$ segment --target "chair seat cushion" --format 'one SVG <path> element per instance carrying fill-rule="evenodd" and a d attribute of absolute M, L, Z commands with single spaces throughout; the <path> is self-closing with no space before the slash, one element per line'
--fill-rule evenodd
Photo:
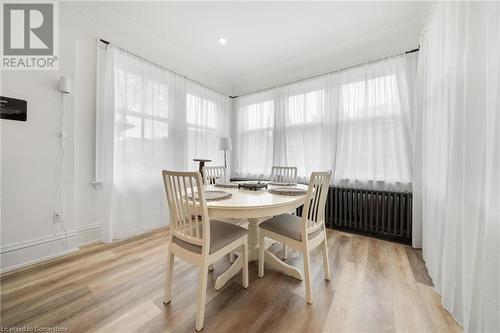
<path fill-rule="evenodd" d="M 246 235 L 248 231 L 244 228 L 240 226 L 225 222 L 217 220 L 210 220 L 210 249 L 209 253 L 211 254 L 219 250 L 234 241 Z M 189 251 L 200 254 L 202 253 L 202 247 L 182 240 L 174 236 L 173 241 L 175 243 L 181 247 Z"/>
<path fill-rule="evenodd" d="M 275 233 L 298 241 L 302 241 L 300 231 L 300 223 L 302 218 L 294 215 L 286 214 L 282 214 L 274 217 L 261 223 L 259 226 L 261 228 Z M 308 235 L 309 238 L 312 238 L 321 233 L 324 227 L 319 228 L 321 229 L 316 230 Z"/>

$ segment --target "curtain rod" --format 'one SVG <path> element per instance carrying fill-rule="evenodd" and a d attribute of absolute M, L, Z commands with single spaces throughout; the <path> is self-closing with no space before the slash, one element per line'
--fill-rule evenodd
<path fill-rule="evenodd" d="M 317 74 L 300 79 L 288 82 L 273 86 L 256 90 L 249 92 L 236 96 L 228 96 L 232 99 L 253 94 L 273 89 L 300 82 L 305 81 L 334 73 L 340 71 L 359 66 L 373 62 L 388 58 L 393 56 L 387 56 L 381 58 L 354 65 L 343 68 L 338 69 L 328 72 Z M 419 51 L 419 46 L 418 48 L 412 49 L 404 52 L 406 54 L 414 53 Z"/>
<path fill-rule="evenodd" d="M 185 75 L 179 73 L 166 67 L 159 64 L 149 59 L 135 53 L 122 47 L 115 44 L 113 44 L 116 48 L 143 61 L 158 67 L 162 69 L 170 72 L 176 75 L 178 75 L 192 82 L 211 90 L 225 96 L 227 96 L 231 98 L 236 98 L 232 96 L 228 96 L 228 94 L 219 91 L 200 82 L 190 78 Z M 107 46 L 111 44 L 112 43 L 108 41 L 100 38 L 99 41 Z"/>
<path fill-rule="evenodd" d="M 336 72 L 342 70 L 358 66 L 363 64 L 359 64 L 336 70 L 311 76 L 297 80 L 266 88 L 261 89 L 251 92 L 246 93 L 239 95 L 228 95 L 219 91 L 200 82 L 187 77 L 187 76 L 179 73 L 168 68 L 158 64 L 146 58 L 124 48 L 120 46 L 116 45 L 114 46 L 121 50 L 146 62 L 168 71 L 175 74 L 185 78 L 185 79 L 193 82 L 206 88 L 216 92 L 222 95 L 227 96 L 232 99 L 268 90 L 295 83 L 311 79 Z M 419 46 L 418 48 L 412 49 L 405 52 L 407 54 L 413 53 L 419 51 Z M 98 40 L 107 46 L 111 43 L 109 41 L 102 39 Z M 373 60 L 365 63 L 381 60 L 379 59 Z"/>

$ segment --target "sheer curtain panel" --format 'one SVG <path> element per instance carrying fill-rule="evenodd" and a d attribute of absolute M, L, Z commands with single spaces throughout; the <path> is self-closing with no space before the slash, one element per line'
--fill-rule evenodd
<path fill-rule="evenodd" d="M 235 103 L 233 125 L 233 155 L 233 174 L 238 177 L 252 177 L 263 178 L 269 176 L 273 163 L 274 131 L 275 101 L 272 93 L 267 92 L 258 94 L 245 96 L 238 98 Z"/>
<path fill-rule="evenodd" d="M 227 97 L 196 84 L 183 77 L 135 56 L 110 44 L 106 47 L 99 46 L 98 53 L 97 130 L 96 159 L 96 179 L 102 179 L 103 186 L 102 215 L 102 238 L 106 243 L 138 234 L 168 224 L 168 214 L 165 202 L 165 195 L 161 175 L 162 169 L 179 170 L 194 169 L 190 162 L 193 157 L 203 157 L 212 159 L 217 163 L 222 163 L 222 152 L 217 150 L 218 138 L 227 135 L 228 128 Z"/>
<path fill-rule="evenodd" d="M 489 332 L 498 331 L 500 324 L 500 106 L 500 4 L 496 2 L 437 2 L 422 38 L 419 65 L 419 111 L 416 124 L 416 140 L 414 222 L 422 222 L 422 248 L 425 262 L 436 289 L 442 296 L 443 305 L 463 326 L 465 332 Z"/>
<path fill-rule="evenodd" d="M 203 158 L 212 160 L 211 165 L 224 165 L 223 152 L 218 149 L 219 141 L 220 137 L 227 137 L 229 134 L 229 98 L 209 89 L 192 82 L 188 82 L 187 87 L 186 101 L 187 131 L 187 164 L 191 170 L 198 170 L 198 166 L 197 162 L 193 162 L 193 158 Z"/>
<path fill-rule="evenodd" d="M 413 154 L 412 145 L 412 136 L 410 120 L 412 107 L 411 97 L 414 93 L 414 81 L 415 59 L 414 55 L 400 55 L 335 73 L 331 78 L 331 85 L 334 91 L 333 96 L 332 108 L 335 112 L 335 145 L 336 155 L 333 169 L 338 180 L 355 180 L 365 183 L 369 181 L 380 181 L 393 184 L 398 182 L 405 183 L 411 183 Z"/>
<path fill-rule="evenodd" d="M 334 182 L 362 182 L 411 183 L 413 153 L 411 120 L 413 107 L 416 60 L 415 55 L 399 55 L 337 72 L 237 99 L 235 110 L 236 123 L 233 137 L 238 143 L 234 160 L 234 175 L 246 177 L 252 176 L 269 177 L 272 165 L 298 166 L 298 177 L 304 181 L 313 170 L 334 170 Z"/>
<path fill-rule="evenodd" d="M 275 89 L 275 117 L 274 154 L 273 159 L 274 165 L 285 166 L 297 166 L 299 180 L 305 181 L 312 171 L 331 170 L 334 156 L 333 127 L 334 112 L 332 112 L 329 96 L 333 91 L 328 89 L 328 77 L 322 77 L 318 79 L 309 80 Z"/>

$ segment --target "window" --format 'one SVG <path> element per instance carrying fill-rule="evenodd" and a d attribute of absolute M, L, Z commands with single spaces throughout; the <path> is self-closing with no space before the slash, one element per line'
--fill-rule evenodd
<path fill-rule="evenodd" d="M 147 78 L 134 73 L 119 69 L 117 73 L 115 89 L 115 107 L 116 111 L 115 124 L 115 130 L 118 131 L 118 137 L 124 140 L 128 138 L 161 139 L 168 138 L 168 87 L 164 84 Z"/>
<path fill-rule="evenodd" d="M 223 153 L 217 150 L 218 136 L 227 136 L 229 123 L 228 116 L 229 98 L 208 88 L 203 87 L 150 62 L 142 60 L 117 47 L 99 47 L 97 57 L 96 122 L 96 148 L 95 185 L 104 184 L 110 198 L 104 204 L 103 240 L 108 241 L 128 237 L 164 225 L 168 222 L 168 212 L 165 203 L 165 190 L 161 180 L 161 170 L 180 170 L 197 169 L 197 166 L 186 163 L 187 157 L 208 157 L 216 163 L 221 163 Z"/>
<path fill-rule="evenodd" d="M 330 157 L 331 151 L 329 132 L 330 128 L 329 121 L 325 111 L 325 89 L 317 88 L 314 90 L 309 90 L 287 97 L 284 110 L 285 118 L 283 132 L 285 147 L 278 159 L 287 165 L 297 166 L 299 178 L 306 179 L 313 170 L 326 170 L 331 168 L 331 161 Z"/>
<path fill-rule="evenodd" d="M 236 165 L 237 175 L 245 177 L 251 176 L 258 177 L 264 177 L 270 174 L 273 157 L 274 112 L 274 101 L 270 100 L 256 100 L 250 96 L 250 100 L 247 98 L 241 98 L 237 112 L 237 130 L 238 136 L 237 140 L 238 144 L 237 149 Z M 239 152 L 245 152 L 240 154 Z"/>
<path fill-rule="evenodd" d="M 342 87 L 343 110 L 352 118 L 365 118 L 387 116 L 393 114 L 398 110 L 390 107 L 393 103 L 396 103 L 398 94 L 396 76 L 394 75 L 389 75 L 364 81 L 360 81 L 344 84 Z"/>
<path fill-rule="evenodd" d="M 197 162 L 192 161 L 196 158 L 211 159 L 213 163 L 219 164 L 224 162 L 220 158 L 221 153 L 218 149 L 219 133 L 219 121 L 221 116 L 218 111 L 218 106 L 214 101 L 192 94 L 186 94 L 187 122 L 187 154 L 188 164 L 193 170 L 197 170 L 198 166 Z"/>
<path fill-rule="evenodd" d="M 410 181 L 409 169 L 407 165 L 407 159 L 404 138 L 404 122 L 396 76 L 392 74 L 361 81 L 350 82 L 342 85 L 341 94 L 342 101 L 339 110 L 339 122 L 341 130 L 338 137 L 340 148 L 345 158 L 339 163 L 344 163 L 342 178 L 362 180 Z"/>
<path fill-rule="evenodd" d="M 235 136 L 239 141 L 235 154 L 235 173 L 244 176 L 264 176 L 269 174 L 273 164 L 298 167 L 298 178 L 306 179 L 315 170 L 333 170 L 336 181 L 345 179 L 362 181 L 411 182 L 411 149 L 409 117 L 411 107 L 412 83 L 407 72 L 405 56 L 398 56 L 284 86 L 248 96 L 238 97 L 237 118 Z"/>
<path fill-rule="evenodd" d="M 114 178 L 128 180 L 134 177 L 144 177 L 144 163 L 143 159 L 146 155 L 151 159 L 148 165 L 155 166 L 162 161 L 169 133 L 168 126 L 168 101 L 169 97 L 168 88 L 166 84 L 136 73 L 120 68 L 116 70 L 115 83 L 115 121 L 114 125 L 115 149 Z M 153 174 L 156 170 L 150 169 L 149 173 Z M 155 159 L 159 159 L 157 164 Z"/>
<path fill-rule="evenodd" d="M 320 89 L 288 97 L 288 110 L 287 108 L 288 124 L 289 126 L 307 124 L 320 123 L 322 119 L 322 115 L 324 111 L 324 90 Z"/>

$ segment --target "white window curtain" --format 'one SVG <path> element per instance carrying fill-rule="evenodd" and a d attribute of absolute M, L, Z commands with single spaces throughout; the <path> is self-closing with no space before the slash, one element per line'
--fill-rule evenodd
<path fill-rule="evenodd" d="M 235 115 L 236 119 L 235 141 L 239 140 L 236 151 L 234 176 L 269 176 L 272 164 L 279 165 L 297 166 L 299 177 L 304 181 L 313 170 L 334 170 L 334 182 L 348 181 L 355 182 L 381 181 L 387 183 L 411 183 L 413 151 L 412 151 L 411 111 L 413 107 L 414 83 L 416 57 L 411 54 L 392 57 L 337 72 L 314 79 L 288 85 L 261 93 L 238 98 Z M 258 138 L 247 139 L 251 124 L 259 124 Z M 261 131 L 268 128 L 265 136 Z"/>
<path fill-rule="evenodd" d="M 273 162 L 274 115 L 274 101 L 272 93 L 261 94 L 245 96 L 237 99 L 235 103 L 233 122 L 233 174 L 238 177 L 254 177 L 263 178 L 270 174 Z"/>
<path fill-rule="evenodd" d="M 415 132 L 416 154 L 414 180 L 414 223 L 421 223 L 423 257 L 436 289 L 442 296 L 443 305 L 463 326 L 465 332 L 489 332 L 498 331 L 500 324 L 500 106 L 500 4 L 495 2 L 438 2 L 424 31 L 419 60 L 419 110 Z"/>
<path fill-rule="evenodd" d="M 187 88 L 186 100 L 188 141 L 187 142 L 187 164 L 191 170 L 198 170 L 198 163 L 193 161 L 194 158 L 208 159 L 212 160 L 211 165 L 224 165 L 223 152 L 219 150 L 219 138 L 229 136 L 229 98 L 195 83 L 189 82 Z"/>
<path fill-rule="evenodd" d="M 194 157 L 205 157 L 220 162 L 220 153 L 217 149 L 218 137 L 227 133 L 227 109 L 228 97 L 202 87 L 180 76 L 151 63 L 140 59 L 110 44 L 109 47 L 98 46 L 97 128 L 96 155 L 96 180 L 101 181 L 103 185 L 102 216 L 102 240 L 108 242 L 136 235 L 167 224 L 169 220 L 161 174 L 162 169 L 185 170 L 191 166 L 188 162 Z"/>
<path fill-rule="evenodd" d="M 275 165 L 298 166 L 298 176 L 301 180 L 305 180 L 313 170 L 331 170 L 334 155 L 333 146 L 333 118 L 334 114 L 331 110 L 331 104 L 326 105 L 331 91 L 328 85 L 329 77 L 301 82 L 280 88 L 275 91 L 276 121 L 274 160 Z"/>
<path fill-rule="evenodd" d="M 336 154 L 334 170 L 338 179 L 358 180 L 362 182 L 371 181 L 381 181 L 393 184 L 398 182 L 405 183 L 411 183 L 413 153 L 412 148 L 412 135 L 410 121 L 410 112 L 413 106 L 410 97 L 414 95 L 414 87 L 415 55 L 402 55 L 385 59 L 374 64 L 369 64 L 339 72 L 332 76 L 332 85 L 335 91 L 333 107 L 336 111 Z"/>

